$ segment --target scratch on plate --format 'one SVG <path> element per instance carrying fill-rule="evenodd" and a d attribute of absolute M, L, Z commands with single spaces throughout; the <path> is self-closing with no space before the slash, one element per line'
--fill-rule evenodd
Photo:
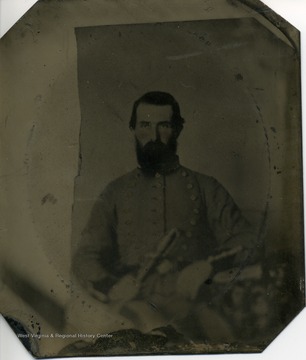
<path fill-rule="evenodd" d="M 202 55 L 203 52 L 195 52 L 193 53 L 185 54 L 173 56 L 167 56 L 166 59 L 169 60 L 179 60 L 186 59 L 188 58 L 197 56 Z"/>
<path fill-rule="evenodd" d="M 186 88 L 196 88 L 194 86 L 185 84 L 182 82 L 180 82 L 181 85 Z"/>

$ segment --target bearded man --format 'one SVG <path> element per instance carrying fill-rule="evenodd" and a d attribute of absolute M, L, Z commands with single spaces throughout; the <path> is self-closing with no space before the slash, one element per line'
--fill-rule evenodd
<path fill-rule="evenodd" d="M 110 183 L 102 193 L 94 207 L 88 224 L 82 236 L 81 243 L 73 260 L 74 273 L 89 293 L 107 304 L 120 303 L 120 312 L 133 321 L 134 327 L 142 330 L 170 324 L 178 331 L 191 338 L 195 337 L 230 340 L 231 332 L 228 326 L 213 309 L 214 305 L 218 298 L 212 290 L 214 273 L 245 262 L 254 244 L 254 236 L 249 225 L 227 191 L 213 178 L 193 171 L 181 165 L 177 153 L 177 140 L 183 128 L 184 119 L 180 116 L 180 106 L 171 94 L 155 91 L 145 94 L 134 103 L 130 124 L 130 128 L 135 137 L 138 168 Z"/>

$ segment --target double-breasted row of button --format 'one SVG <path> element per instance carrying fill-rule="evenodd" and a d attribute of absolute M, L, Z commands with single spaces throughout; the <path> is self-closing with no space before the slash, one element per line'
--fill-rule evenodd
<path fill-rule="evenodd" d="M 194 230 L 192 230 L 193 227 L 194 229 L 200 220 L 200 218 L 201 198 L 199 193 L 197 190 L 197 186 L 198 185 L 193 182 L 193 176 L 190 176 L 190 174 L 184 168 L 181 172 L 181 176 L 186 179 L 186 185 L 187 191 L 190 191 L 189 196 L 190 199 L 193 204 L 192 208 L 193 206 L 192 212 L 193 216 L 190 217 L 189 221 L 190 229 L 189 229 L 185 232 L 185 236 L 189 239 L 193 238 L 194 234 Z M 188 247 L 186 243 L 182 247 L 183 250 L 187 250 Z"/>

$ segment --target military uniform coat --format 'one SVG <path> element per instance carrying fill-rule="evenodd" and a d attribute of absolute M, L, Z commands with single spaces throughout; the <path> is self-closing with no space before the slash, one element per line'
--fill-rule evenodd
<path fill-rule="evenodd" d="M 112 284 L 124 274 L 133 269 L 138 269 L 143 267 L 154 253 L 162 237 L 172 229 L 177 229 L 180 234 L 159 262 L 167 265 L 155 268 L 155 275 L 148 279 L 151 294 L 158 292 L 167 296 L 173 291 L 173 273 L 198 260 L 202 260 L 219 250 L 240 244 L 246 248 L 252 247 L 251 228 L 224 187 L 213 178 L 193 171 L 182 166 L 178 166 L 173 171 L 148 175 L 138 168 L 110 183 L 101 194 L 94 207 L 88 224 L 82 235 L 81 243 L 73 260 L 73 269 L 79 279 L 84 282 L 90 281 L 96 284 L 103 284 L 101 290 L 106 292 L 107 284 Z M 169 274 L 156 276 L 160 272 Z"/>

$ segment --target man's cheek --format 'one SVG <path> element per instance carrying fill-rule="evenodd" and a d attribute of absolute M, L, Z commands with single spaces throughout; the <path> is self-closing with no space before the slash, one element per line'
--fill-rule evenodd
<path fill-rule="evenodd" d="M 169 144 L 168 143 L 172 136 L 172 132 L 168 132 L 170 133 L 161 133 L 160 136 L 160 141 L 165 144 Z"/>
<path fill-rule="evenodd" d="M 169 139 L 164 137 L 161 137 L 160 140 L 163 144 L 167 145 L 169 141 Z"/>
<path fill-rule="evenodd" d="M 136 139 L 137 139 L 141 146 L 145 146 L 151 139 L 150 138 L 147 134 L 138 134 L 137 136 L 136 134 Z"/>

